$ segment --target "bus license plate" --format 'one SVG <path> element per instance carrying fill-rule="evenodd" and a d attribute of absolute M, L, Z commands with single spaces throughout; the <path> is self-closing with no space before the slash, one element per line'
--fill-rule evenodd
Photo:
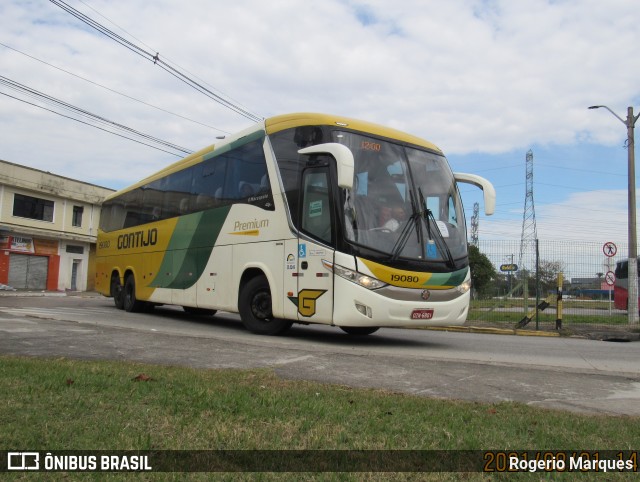
<path fill-rule="evenodd" d="M 432 319 L 434 314 L 434 310 L 432 309 L 415 309 L 411 314 L 411 319 L 414 320 L 427 320 Z"/>

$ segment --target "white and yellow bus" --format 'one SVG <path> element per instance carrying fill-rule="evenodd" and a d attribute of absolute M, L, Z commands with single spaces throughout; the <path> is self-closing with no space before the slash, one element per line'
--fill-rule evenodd
<path fill-rule="evenodd" d="M 379 328 L 463 324 L 468 313 L 470 280 L 465 219 L 457 186 L 460 181 L 483 188 L 486 214 L 494 212 L 495 190 L 487 180 L 471 174 L 453 174 L 441 150 L 425 140 L 374 124 L 335 116 L 305 113 L 273 117 L 204 149 L 107 198 L 103 204 L 97 246 L 96 287 L 103 294 L 114 298 L 116 307 L 132 312 L 164 304 L 181 305 L 187 312 L 213 314 L 218 310 L 238 312 L 245 327 L 254 333 L 274 335 L 285 331 L 294 323 L 335 325 L 350 334 L 368 335 Z"/>

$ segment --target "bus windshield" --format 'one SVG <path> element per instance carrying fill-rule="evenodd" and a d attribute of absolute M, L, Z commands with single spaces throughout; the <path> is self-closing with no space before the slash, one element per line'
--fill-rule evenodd
<path fill-rule="evenodd" d="M 351 132 L 334 132 L 334 141 L 345 145 L 353 151 L 355 166 L 353 188 L 345 190 L 344 201 L 345 236 L 349 242 L 382 253 L 391 259 L 421 260 L 445 264 L 451 269 L 459 268 L 457 261 L 466 263 L 467 251 L 465 219 L 461 203 L 452 173 L 444 156 L 429 151 L 393 143 Z"/>

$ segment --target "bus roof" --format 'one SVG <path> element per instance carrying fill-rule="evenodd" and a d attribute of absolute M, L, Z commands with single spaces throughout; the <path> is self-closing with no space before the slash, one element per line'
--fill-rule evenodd
<path fill-rule="evenodd" d="M 443 152 L 436 145 L 421 138 L 408 134 L 404 132 L 376 124 L 346 117 L 325 114 L 311 113 L 294 113 L 271 117 L 265 120 L 267 134 L 271 134 L 285 129 L 308 125 L 327 125 L 336 126 L 369 133 L 386 138 L 393 139 L 408 143 L 422 147 L 441 153 Z"/>
<path fill-rule="evenodd" d="M 205 156 L 213 151 L 263 129 L 269 135 L 286 129 L 309 125 L 326 125 L 342 127 L 408 143 L 441 153 L 443 152 L 435 145 L 423 139 L 404 132 L 372 123 L 346 117 L 315 113 L 294 113 L 271 117 L 220 141 L 197 151 L 180 160 L 175 162 L 138 182 L 108 196 L 105 200 L 108 200 L 158 179 L 187 167 L 201 162 Z"/>
<path fill-rule="evenodd" d="M 225 138 L 217 143 L 201 149 L 177 161 L 158 171 L 128 187 L 124 188 L 109 196 L 104 200 L 109 200 L 117 197 L 127 192 L 145 185 L 153 181 L 161 178 L 167 175 L 181 170 L 187 167 L 197 164 L 203 160 L 206 155 L 224 146 L 232 143 L 242 138 L 262 130 L 264 132 L 264 124 L 261 122 L 255 124 L 248 128 Z"/>

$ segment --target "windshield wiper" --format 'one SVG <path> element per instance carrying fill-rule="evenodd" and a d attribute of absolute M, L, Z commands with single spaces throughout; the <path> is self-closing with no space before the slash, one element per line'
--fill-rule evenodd
<path fill-rule="evenodd" d="M 405 247 L 409 238 L 411 225 L 415 226 L 419 244 L 420 240 L 419 227 L 419 219 L 422 214 L 416 208 L 412 191 L 409 189 L 410 200 L 411 198 L 412 213 L 411 215 L 403 227 L 401 232 L 392 249 L 391 261 L 395 261 Z"/>
<path fill-rule="evenodd" d="M 447 264 L 453 269 L 455 268 L 455 262 L 446 240 L 442 234 L 442 233 L 431 210 L 427 209 L 426 214 L 425 220 L 428 227 L 432 222 L 435 227 L 435 231 L 440 242 L 442 247 L 443 245 L 447 260 Z M 429 233 L 429 241 L 435 241 L 431 236 Z M 429 232 L 431 230 L 428 228 Z"/>
<path fill-rule="evenodd" d="M 419 213 L 421 217 L 426 217 L 428 212 L 431 212 L 427 209 L 425 199 L 420 186 L 418 189 L 418 194 L 419 192 L 421 206 L 423 207 L 422 211 Z M 428 222 L 426 223 L 427 229 L 428 239 L 431 240 L 433 239 L 431 233 L 430 223 Z"/>
<path fill-rule="evenodd" d="M 420 202 L 423 210 L 419 213 L 420 217 L 424 218 L 427 229 L 428 241 L 435 241 L 432 235 L 431 223 L 433 223 L 437 237 L 440 242 L 441 247 L 444 247 L 444 251 L 446 255 L 448 265 L 453 269 L 455 269 L 455 262 L 449 247 L 443 235 L 431 210 L 427 208 L 421 187 L 419 186 L 418 191 L 420 198 Z"/>
<path fill-rule="evenodd" d="M 419 224 L 419 218 L 424 219 L 427 231 L 428 242 L 433 242 L 436 246 L 440 245 L 440 249 L 444 248 L 444 252 L 446 256 L 447 265 L 451 266 L 451 269 L 455 269 L 456 264 L 446 239 L 445 239 L 431 210 L 427 206 L 421 186 L 418 189 L 418 194 L 420 197 L 420 203 L 421 209 L 419 212 L 414 206 L 414 215 Z M 431 227 L 432 222 L 435 230 L 437 240 L 433 238 Z M 418 229 L 418 225 L 416 223 L 416 229 Z M 425 246 L 425 251 L 428 249 Z M 428 252 L 424 254 L 427 256 Z"/>
<path fill-rule="evenodd" d="M 443 250 L 446 256 L 446 264 L 455 270 L 455 260 L 431 210 L 427 208 L 424 196 L 421 188 L 419 186 L 418 191 L 421 209 L 417 209 L 412 190 L 409 191 L 413 212 L 405 225 L 392 249 L 391 261 L 395 261 L 398 257 L 406 245 L 409 238 L 411 225 L 415 226 L 416 232 L 418 239 L 418 243 L 422 245 L 420 241 L 420 220 L 424 218 L 427 231 L 428 241 L 433 242 Z M 435 229 L 431 228 L 432 222 Z M 436 234 L 435 240 L 432 233 Z"/>

